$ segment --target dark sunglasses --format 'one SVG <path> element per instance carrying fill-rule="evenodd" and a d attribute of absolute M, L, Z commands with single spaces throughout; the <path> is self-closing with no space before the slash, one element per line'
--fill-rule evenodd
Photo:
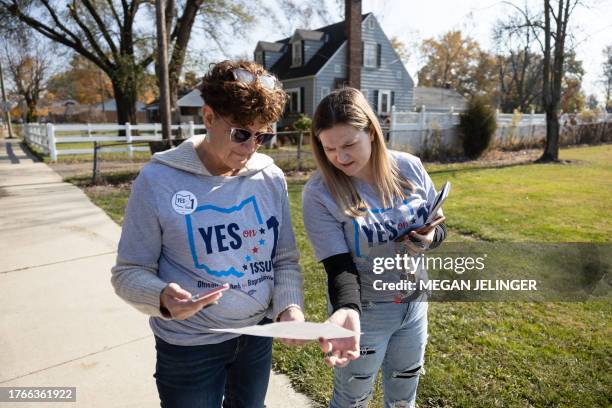
<path fill-rule="evenodd" d="M 253 135 L 255 138 L 255 144 L 262 145 L 268 143 L 277 134 L 270 132 L 258 132 L 252 133 L 248 130 L 240 128 L 236 128 L 232 127 L 230 130 L 230 137 L 232 142 L 239 143 L 243 143 L 249 140 Z"/>

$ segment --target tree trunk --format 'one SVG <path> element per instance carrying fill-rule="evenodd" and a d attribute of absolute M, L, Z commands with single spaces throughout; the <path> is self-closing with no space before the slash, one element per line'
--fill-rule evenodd
<path fill-rule="evenodd" d="M 547 109 L 546 114 L 546 140 L 544 152 L 542 156 L 538 160 L 538 162 L 545 162 L 558 161 L 559 146 L 558 142 L 559 138 L 559 119 L 556 111 Z"/>
<path fill-rule="evenodd" d="M 127 88 L 134 88 L 131 92 L 129 89 L 124 89 L 113 81 L 113 88 L 116 105 L 117 123 L 119 125 L 125 125 L 128 121 L 132 126 L 138 123 L 136 112 L 136 100 L 134 96 L 136 94 L 135 89 L 135 85 L 127 84 Z M 125 131 L 120 131 L 119 136 L 125 136 Z"/>
<path fill-rule="evenodd" d="M 548 162 L 557 160 L 558 156 L 558 137 L 559 125 L 552 93 L 551 74 L 551 36 L 552 38 L 550 19 L 550 0 L 544 0 L 544 16 L 545 20 L 544 37 L 543 76 L 543 105 L 546 115 L 546 139 L 544 151 L 542 155 L 536 162 Z"/>
<path fill-rule="evenodd" d="M 36 114 L 35 114 L 37 102 L 34 100 L 29 96 L 25 98 L 25 103 L 27 111 L 26 112 L 26 121 L 29 123 L 34 122 L 36 119 Z"/>

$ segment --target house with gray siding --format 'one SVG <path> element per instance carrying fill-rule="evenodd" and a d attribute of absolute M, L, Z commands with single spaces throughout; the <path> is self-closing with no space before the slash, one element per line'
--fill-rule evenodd
<path fill-rule="evenodd" d="M 393 105 L 398 110 L 406 111 L 413 109 L 414 82 L 372 12 L 362 15 L 358 11 L 357 20 L 361 15 L 360 29 L 350 31 L 350 35 L 356 35 L 357 44 L 361 44 L 359 56 L 348 56 L 347 22 L 343 21 L 313 30 L 296 29 L 292 36 L 273 42 L 259 41 L 254 52 L 254 59 L 279 78 L 289 96 L 284 119 L 279 123 L 280 127 L 292 124 L 302 112 L 311 118 L 320 100 L 332 90 L 356 83 L 348 80 L 350 63 L 359 66 L 359 87 L 374 110 L 383 122 L 389 117 Z"/>

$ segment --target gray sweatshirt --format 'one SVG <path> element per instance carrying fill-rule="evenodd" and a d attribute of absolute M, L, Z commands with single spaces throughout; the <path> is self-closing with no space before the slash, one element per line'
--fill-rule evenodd
<path fill-rule="evenodd" d="M 287 188 L 283 173 L 268 156 L 256 152 L 236 176 L 213 176 L 204 166 L 194 148 L 203 141 L 203 136 L 194 136 L 173 149 L 155 154 L 150 163 L 144 166 L 134 182 L 125 215 L 116 263 L 112 270 L 111 282 L 118 296 L 142 312 L 151 316 L 149 322 L 153 332 L 167 342 L 178 345 L 199 345 L 217 343 L 233 338 L 236 334 L 211 332 L 210 328 L 234 328 L 256 324 L 266 316 L 274 319 L 291 304 L 303 308 L 301 268 L 290 217 Z M 188 319 L 177 320 L 164 317 L 160 310 L 160 292 L 172 281 L 193 294 L 205 292 L 225 283 L 231 284 L 217 305 L 207 307 Z"/>
<path fill-rule="evenodd" d="M 316 259 L 320 261 L 337 254 L 350 253 L 356 266 L 361 282 L 361 302 L 371 301 L 391 302 L 410 295 L 409 291 L 391 290 L 375 290 L 375 281 L 382 283 L 396 283 L 408 278 L 407 272 L 414 272 L 420 280 L 427 281 L 426 269 L 419 264 L 417 270 L 392 269 L 379 274 L 374 273 L 373 263 L 376 258 L 393 258 L 407 254 L 405 244 L 393 242 L 395 238 L 412 228 L 417 228 L 423 225 L 428 216 L 428 204 L 434 200 L 436 192 L 433 182 L 418 157 L 403 152 L 389 151 L 390 158 L 395 161 L 402 175 L 414 185 L 415 191 L 402 200 L 397 199 L 392 207 L 384 208 L 376 191 L 368 184 L 356 178 L 352 178 L 356 190 L 367 206 L 367 210 L 362 217 L 350 217 L 341 210 L 326 186 L 320 173 L 316 172 L 306 184 L 303 190 L 303 217 L 305 227 L 313 247 Z"/>

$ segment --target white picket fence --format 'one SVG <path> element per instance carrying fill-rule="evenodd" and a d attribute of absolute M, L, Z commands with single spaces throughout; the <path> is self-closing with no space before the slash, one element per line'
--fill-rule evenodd
<path fill-rule="evenodd" d="M 389 145 L 398 148 L 406 148 L 413 152 L 417 152 L 430 141 L 434 131 L 441 135 L 440 144 L 447 147 L 459 144 L 459 137 L 457 129 L 460 113 L 453 110 L 446 112 L 428 112 L 425 106 L 421 107 L 421 112 L 404 112 L 396 111 L 394 105 L 390 116 L 389 131 Z M 494 138 L 494 142 L 502 145 L 510 139 L 533 142 L 543 137 L 546 124 L 546 114 L 524 113 L 514 113 L 508 114 L 500 113 L 497 109 L 496 114 L 497 129 Z M 567 123 L 571 120 L 577 121 L 578 125 L 582 124 L 576 115 L 563 114 L 560 118 L 560 124 Z M 612 122 L 612 112 L 598 116 L 595 122 Z"/>
<path fill-rule="evenodd" d="M 27 123 L 24 127 L 24 136 L 28 144 L 35 146 L 42 151 L 44 155 L 49 155 L 52 161 L 56 161 L 59 155 L 68 155 L 93 154 L 93 142 L 135 143 L 140 142 L 161 141 L 161 123 L 132 125 L 128 122 L 124 125 L 110 124 L 55 124 L 49 123 L 45 124 Z M 192 122 L 172 126 L 172 130 L 180 130 L 184 138 L 206 133 L 205 125 L 196 125 Z M 132 157 L 134 151 L 149 151 L 149 146 L 133 146 L 133 144 L 127 144 L 123 146 L 104 147 L 103 152 L 128 152 L 128 157 Z M 63 144 L 76 143 L 82 142 L 92 143 L 92 147 L 82 148 L 57 148 Z M 119 132 L 125 133 L 122 137 Z"/>
<path fill-rule="evenodd" d="M 393 105 L 392 110 L 390 128 L 393 131 L 417 131 L 426 130 L 435 127 L 442 129 L 451 128 L 459 124 L 459 120 L 460 112 L 455 112 L 452 108 L 447 112 L 428 112 L 425 107 L 422 107 L 420 112 L 404 112 L 396 111 Z M 533 111 L 528 114 L 521 114 L 521 117 L 517 124 L 521 126 L 545 125 L 545 114 L 535 114 Z M 500 113 L 497 109 L 496 114 L 496 120 L 499 127 L 509 126 L 515 119 L 515 114 L 508 114 Z"/>

